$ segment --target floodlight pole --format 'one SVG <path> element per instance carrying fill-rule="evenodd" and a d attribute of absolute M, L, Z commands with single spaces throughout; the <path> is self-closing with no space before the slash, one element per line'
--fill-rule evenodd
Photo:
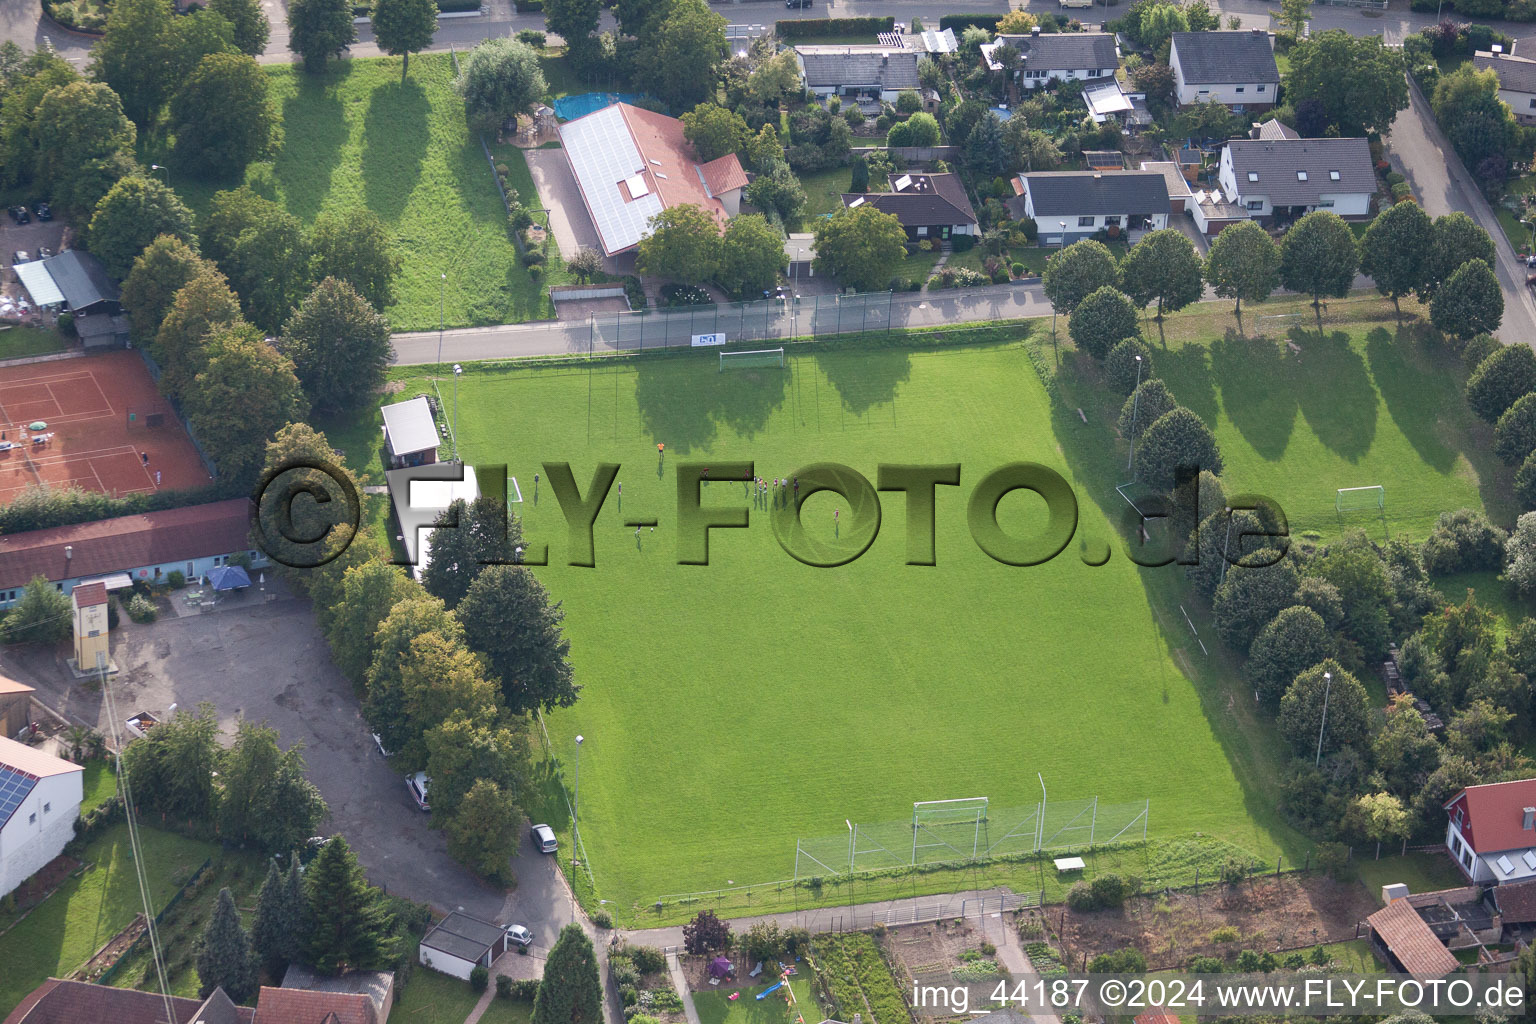
<path fill-rule="evenodd" d="M 462 366 L 456 362 L 453 367 L 454 379 L 453 426 L 453 447 L 454 461 L 459 462 L 459 452 L 457 442 L 457 401 L 458 381 L 462 373 Z"/>
<path fill-rule="evenodd" d="M 584 737 L 580 733 L 575 737 L 576 749 L 574 769 L 572 812 L 573 820 L 572 865 L 571 888 L 573 900 L 572 909 L 574 923 L 576 915 L 576 903 L 575 890 L 577 874 L 577 860 L 579 845 L 579 756 Z"/>
<path fill-rule="evenodd" d="M 1137 417 L 1139 409 L 1139 385 L 1141 380 L 1142 364 L 1142 355 L 1135 356 L 1137 369 L 1136 387 L 1133 391 L 1133 414 L 1127 468 L 1127 475 L 1131 474 L 1134 458 L 1134 451 Z"/>
<path fill-rule="evenodd" d="M 1315 767 L 1320 766 L 1321 749 L 1326 722 L 1326 718 L 1331 688 L 1331 672 L 1325 671 L 1324 675 L 1325 681 L 1325 696 L 1315 762 Z"/>
<path fill-rule="evenodd" d="M 440 274 L 440 318 L 439 341 L 437 357 L 437 372 L 440 373 L 442 362 L 442 350 L 444 338 L 445 316 L 445 298 L 446 272 Z"/>
<path fill-rule="evenodd" d="M 1228 517 L 1228 523 L 1222 556 L 1222 569 L 1219 584 L 1224 582 L 1225 576 L 1229 562 L 1229 556 L 1230 535 L 1232 524 L 1232 516 L 1233 510 L 1229 505 L 1224 509 Z"/>
<path fill-rule="evenodd" d="M 1044 817 L 1048 798 L 1045 784 L 1043 780 L 1043 775 L 1037 772 L 1037 779 L 1039 779 L 1042 789 L 1042 801 L 1039 816 L 1037 823 L 1037 836 L 1035 845 L 1037 853 L 1041 849 L 1043 842 Z"/>

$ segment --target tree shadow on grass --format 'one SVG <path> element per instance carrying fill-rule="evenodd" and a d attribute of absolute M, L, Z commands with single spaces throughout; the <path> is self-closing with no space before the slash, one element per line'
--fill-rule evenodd
<path fill-rule="evenodd" d="M 297 76 L 297 92 L 285 101 L 283 108 L 283 143 L 272 165 L 272 173 L 282 188 L 284 203 L 289 212 L 307 223 L 319 214 L 324 199 L 329 191 L 331 178 L 341 159 L 342 148 L 349 136 L 344 107 L 337 91 L 339 75 L 312 76 L 302 74 Z"/>
<path fill-rule="evenodd" d="M 1312 332 L 1293 327 L 1288 336 L 1293 347 L 1284 358 L 1286 384 L 1293 390 L 1307 423 L 1322 444 L 1350 461 L 1357 461 L 1369 451 L 1375 437 L 1378 399 L 1364 360 L 1350 345 L 1348 335 L 1338 331 L 1321 337 Z"/>
<path fill-rule="evenodd" d="M 1221 404 L 1229 419 L 1259 455 L 1270 462 L 1280 459 L 1286 450 L 1294 425 L 1298 404 L 1297 396 L 1289 385 L 1280 349 L 1271 338 L 1246 338 L 1229 329 L 1226 334 L 1211 345 L 1211 374 L 1221 392 Z"/>
<path fill-rule="evenodd" d="M 668 454 L 686 455 L 711 446 L 722 426 L 744 437 L 753 437 L 788 397 L 791 368 L 765 367 L 720 372 L 715 360 L 692 358 L 655 358 L 636 361 L 635 398 L 644 434 L 667 446 Z"/>
<path fill-rule="evenodd" d="M 413 79 L 389 84 L 373 91 L 365 119 L 365 147 L 362 159 L 362 174 L 367 206 L 388 223 L 395 223 L 402 214 L 419 179 L 429 140 L 430 103 L 424 89 Z"/>
<path fill-rule="evenodd" d="M 1458 373 L 1453 365 L 1433 365 L 1437 360 L 1422 346 L 1420 333 L 1412 328 L 1399 328 L 1395 338 L 1382 326 L 1368 332 L 1366 352 L 1372 374 L 1392 419 L 1420 457 L 1439 473 L 1451 471 L 1457 460 L 1457 451 L 1447 440 L 1448 432 L 1442 422 L 1443 412 L 1461 401 Z"/>
<path fill-rule="evenodd" d="M 844 409 L 855 416 L 863 416 L 875 407 L 893 403 L 899 387 L 910 379 L 911 367 L 910 353 L 905 349 L 839 351 L 816 351 L 815 358 L 817 369 L 838 392 Z"/>
<path fill-rule="evenodd" d="M 1156 352 L 1153 357 L 1154 368 L 1180 404 L 1192 410 L 1210 426 L 1216 422 L 1220 409 L 1220 405 L 1213 385 L 1207 347 L 1200 344 L 1187 344 L 1169 351 Z"/>

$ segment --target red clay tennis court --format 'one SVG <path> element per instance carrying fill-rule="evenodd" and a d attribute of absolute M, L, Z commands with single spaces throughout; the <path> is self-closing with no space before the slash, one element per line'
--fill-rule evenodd
<path fill-rule="evenodd" d="M 158 390 L 138 354 L 118 350 L 104 354 L 0 368 L 0 505 L 15 499 L 30 486 L 77 487 L 114 495 L 201 487 L 210 481 L 194 446 Z M 29 424 L 46 423 L 45 429 L 33 431 Z"/>

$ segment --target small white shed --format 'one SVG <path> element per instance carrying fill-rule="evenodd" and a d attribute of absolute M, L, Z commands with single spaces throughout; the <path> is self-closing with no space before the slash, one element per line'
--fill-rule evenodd
<path fill-rule="evenodd" d="M 448 915 L 424 936 L 419 945 L 419 962 L 424 966 L 467 981 L 476 964 L 489 968 L 507 948 L 506 931 L 499 926 L 481 920 L 457 910 Z"/>

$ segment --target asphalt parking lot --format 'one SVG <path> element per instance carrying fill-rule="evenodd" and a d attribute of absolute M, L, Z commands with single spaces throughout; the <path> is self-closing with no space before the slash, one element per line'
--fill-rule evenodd
<path fill-rule="evenodd" d="M 447 856 L 443 834 L 429 827 L 430 816 L 414 806 L 402 779 L 375 748 L 349 683 L 331 663 L 328 647 L 315 625 L 309 603 L 283 594 L 268 602 L 252 589 L 237 604 L 212 611 L 189 611 L 174 594 L 175 611 L 150 624 L 136 625 L 125 618 L 113 635 L 112 656 L 120 671 L 111 683 L 120 718 L 141 710 L 163 716 L 174 704 L 184 709 L 211 702 L 228 743 L 240 718 L 265 722 L 277 729 L 284 747 L 302 741 L 311 776 L 330 806 L 321 833 L 345 833 L 374 884 L 447 912 L 458 908 L 495 923 L 521 923 L 535 930 L 535 953 L 541 952 L 570 918 L 570 899 L 553 857 L 536 854 L 525 831 L 517 861 L 518 889 L 509 896 L 482 883 Z M 35 686 L 53 709 L 110 733 L 102 696 L 74 683 L 63 661 L 67 652 L 27 652 L 8 660 L 5 671 Z"/>
<path fill-rule="evenodd" d="M 56 252 L 60 251 L 66 226 L 57 216 L 51 221 L 39 222 L 34 215 L 26 225 L 17 225 L 4 209 L 0 209 L 0 263 L 6 268 L 3 277 L 4 290 L 8 294 L 19 294 L 21 290 L 17 278 L 12 270 L 13 254 L 18 250 L 27 252 L 35 259 L 41 246 L 46 246 Z"/>

